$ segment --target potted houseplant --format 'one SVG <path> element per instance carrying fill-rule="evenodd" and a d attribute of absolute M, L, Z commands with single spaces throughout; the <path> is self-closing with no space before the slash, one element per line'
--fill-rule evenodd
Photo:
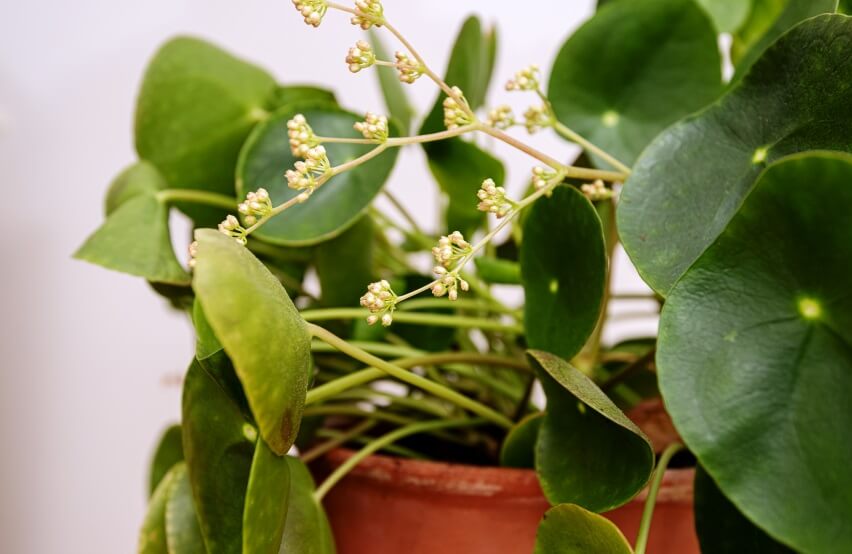
<path fill-rule="evenodd" d="M 318 28 L 326 17 L 343 15 L 365 31 L 345 57 L 351 72 L 378 71 L 389 115 L 351 113 L 327 89 L 278 84 L 267 72 L 196 38 L 174 38 L 155 55 L 145 75 L 136 111 L 136 145 L 141 160 L 118 175 L 107 194 L 105 222 L 76 253 L 79 258 L 144 278 L 194 323 L 198 347 L 183 382 L 183 422 L 165 432 L 152 461 L 150 506 L 140 535 L 140 553 L 294 552 L 435 552 L 646 553 L 723 552 L 852 551 L 852 480 L 849 476 L 852 375 L 852 108 L 852 22 L 832 0 L 727 3 L 710 0 L 611 0 L 564 42 L 546 81 L 537 65 L 520 70 L 500 94 L 527 94 L 534 104 L 518 117 L 504 104 L 484 108 L 497 47 L 496 35 L 471 17 L 461 27 L 444 77 L 427 63 L 376 0 L 341 5 L 324 0 L 293 0 L 305 23 Z M 620 242 L 654 293 L 645 299 L 662 308 L 659 336 L 603 345 L 613 253 Z M 390 216 L 374 207 L 400 147 L 421 145 L 447 207 L 440 228 L 424 232 L 409 214 L 404 198 L 391 200 L 398 213 Z M 506 192 L 502 162 L 469 138 L 482 134 L 530 155 L 526 190 Z M 564 152 L 542 152 L 515 128 L 550 129 L 584 149 L 578 160 L 567 164 Z M 188 267 L 173 252 L 167 216 L 178 208 L 195 222 Z M 439 97 L 416 131 L 403 84 L 435 84 Z M 508 305 L 491 288 L 497 283 L 523 290 L 523 306 Z M 723 80 L 718 33 L 733 37 L 724 53 L 733 72 Z M 320 295 L 304 285 L 309 268 L 319 277 Z M 430 272 L 416 263 L 424 249 L 433 255 Z M 389 39 L 399 48 L 392 57 L 383 48 Z"/>

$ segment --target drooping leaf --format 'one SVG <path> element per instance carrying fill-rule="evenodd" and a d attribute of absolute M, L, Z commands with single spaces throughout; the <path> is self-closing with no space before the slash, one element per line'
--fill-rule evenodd
<path fill-rule="evenodd" d="M 530 350 L 527 355 L 542 383 L 547 399 L 547 409 L 539 431 L 535 457 L 536 468 L 543 491 L 551 504 L 568 503 L 577 504 L 592 511 L 601 512 L 613 509 L 627 502 L 646 485 L 654 466 L 654 450 L 649 440 L 588 377 L 557 356 L 545 352 Z"/>
<path fill-rule="evenodd" d="M 99 265 L 108 269 L 143 277 L 150 281 L 178 285 L 187 284 L 190 278 L 176 258 L 171 244 L 168 219 L 169 207 L 158 200 L 154 194 L 144 193 L 129 199 L 112 212 L 103 224 L 86 241 L 74 255 L 75 258 Z"/>
<path fill-rule="evenodd" d="M 392 148 L 377 157 L 354 169 L 333 177 L 316 191 L 307 202 L 292 207 L 284 214 L 271 220 L 256 232 L 258 237 L 275 244 L 293 246 L 304 246 L 318 243 L 337 236 L 357 221 L 382 188 L 395 162 L 397 148 Z M 287 122 L 298 113 L 303 114 L 317 135 L 328 137 L 359 137 L 352 124 L 364 118 L 326 103 L 290 104 L 276 112 L 254 130 L 242 150 L 237 170 L 237 192 L 240 197 L 261 187 L 266 188 L 275 204 L 280 204 L 298 195 L 300 191 L 289 188 L 284 177 L 286 170 L 291 169 L 297 160 L 290 152 Z M 373 145 L 345 144 L 324 144 L 332 165 L 336 166 L 352 160 L 372 149 Z"/>
<path fill-rule="evenodd" d="M 561 504 L 548 510 L 539 525 L 534 554 L 632 554 L 632 549 L 619 529 L 607 519 L 599 515 L 572 504 Z"/>
<path fill-rule="evenodd" d="M 315 248 L 315 267 L 320 281 L 322 304 L 326 306 L 357 306 L 360 298 L 366 289 L 367 284 L 373 280 L 373 222 L 369 216 L 363 216 L 358 222 L 336 238 L 322 243 Z"/>
<path fill-rule="evenodd" d="M 261 69 L 235 57 L 207 42 L 191 37 L 177 37 L 164 44 L 151 61 L 145 73 L 137 103 L 135 121 L 135 142 L 140 158 L 148 160 L 158 168 L 172 187 L 201 189 L 230 195 L 234 195 L 234 171 L 240 148 L 254 125 L 267 117 L 267 102 L 277 86 L 271 76 Z M 208 222 L 220 218 L 218 213 L 207 208 L 181 206 L 185 211 Z"/>
<path fill-rule="evenodd" d="M 165 524 L 168 549 L 168 554 L 207 554 L 197 517 L 188 472 L 185 464 L 181 463 L 175 467 L 175 476 L 166 505 Z"/>
<path fill-rule="evenodd" d="M 520 263 L 500 258 L 483 257 L 481 256 L 474 259 L 478 276 L 487 282 L 499 284 L 522 284 Z"/>
<path fill-rule="evenodd" d="M 151 463 L 149 475 L 149 495 L 153 495 L 157 487 L 163 478 L 173 466 L 182 461 L 184 457 L 183 453 L 181 427 L 180 425 L 172 425 L 165 430 L 160 439 L 157 446 Z"/>
<path fill-rule="evenodd" d="M 337 101 L 333 92 L 323 88 L 307 85 L 283 85 L 277 87 L 274 91 L 269 102 L 268 102 L 270 109 L 274 110 L 282 107 L 288 105 L 307 102 L 318 103 L 326 103 L 332 105 L 336 105 Z"/>
<path fill-rule="evenodd" d="M 198 246 L 193 286 L 208 321 L 234 365 L 263 438 L 274 452 L 282 456 L 288 451 L 297 434 L 311 370 L 310 339 L 306 326 L 283 287 L 268 270 L 250 251 L 230 237 L 210 229 L 196 230 Z"/>
<path fill-rule="evenodd" d="M 142 554 L 169 554 L 167 545 L 166 530 L 166 505 L 175 477 L 174 468 L 163 477 L 149 501 L 148 508 L 140 532 L 137 553 Z"/>
<path fill-rule="evenodd" d="M 644 0 L 608 3 L 570 37 L 559 52 L 552 68 L 548 94 L 554 110 L 560 121 L 628 165 L 632 164 L 654 136 L 678 119 L 708 104 L 721 92 L 722 80 L 716 33 L 708 15 L 691 0 Z M 613 75 L 618 75 L 617 84 L 613 80 Z"/>
<path fill-rule="evenodd" d="M 290 488 L 290 476 L 289 465 L 286 457 L 278 456 L 267 447 L 264 441 L 257 441 L 246 496 L 243 518 L 243 554 L 278 554 L 281 543 L 288 511 L 287 499 Z"/>
<path fill-rule="evenodd" d="M 810 552 L 839 552 L 852 550 L 852 530 L 845 515 L 852 513 L 852 476 L 848 470 L 852 444 L 846 439 L 852 420 L 852 301 L 848 286 L 852 278 L 852 157 L 844 154 L 820 153 L 787 157 L 768 168 L 722 234 L 672 289 L 662 313 L 657 361 L 661 392 L 678 431 L 723 492 L 748 518 L 776 538 L 799 550 Z"/>
<path fill-rule="evenodd" d="M 544 415 L 541 411 L 527 416 L 517 423 L 507 434 L 501 447 L 500 456 L 500 465 L 506 467 L 535 468 L 535 450 L 539 432 Z"/>
<path fill-rule="evenodd" d="M 539 198 L 530 209 L 524 225 L 520 262 L 525 294 L 524 320 L 527 341 L 530 347 L 550 351 L 566 359 L 572 358 L 582 347 L 593 330 L 599 317 L 606 277 L 607 261 L 601 224 L 593 205 L 574 187 L 560 186 L 555 189 L 550 197 Z"/>
<path fill-rule="evenodd" d="M 297 458 L 286 456 L 290 471 L 290 489 L 287 498 L 287 517 L 279 554 L 335 554 L 335 549 L 334 541 L 324 508 L 314 499 L 315 485 L 310 473 L 305 465 Z"/>
<path fill-rule="evenodd" d="M 193 303 L 192 316 L 192 320 L 196 336 L 196 358 L 200 360 L 204 360 L 212 356 L 224 348 L 216 336 L 205 315 L 200 301 L 196 298 Z"/>
<path fill-rule="evenodd" d="M 769 15 L 756 15 L 759 22 L 771 22 L 764 32 L 741 54 L 736 63 L 736 72 L 731 82 L 737 82 L 745 75 L 754 63 L 758 60 L 765 50 L 787 31 L 802 21 L 820 14 L 833 13 L 837 7 L 837 0 L 786 0 L 782 6 L 768 6 Z M 776 8 L 780 10 L 776 16 Z"/>
<path fill-rule="evenodd" d="M 253 455 L 252 427 L 246 422 L 239 408 L 216 382 L 194 360 L 185 377 L 182 406 L 183 418 L 183 443 L 192 491 L 200 528 L 209 554 L 240 554 L 242 546 L 242 521 L 245 496 Z"/>
<path fill-rule="evenodd" d="M 125 169 L 113 180 L 108 189 L 105 201 L 105 215 L 109 216 L 121 205 L 132 198 L 141 195 L 150 195 L 167 188 L 168 184 L 163 177 L 151 163 L 144 161 L 138 161 Z"/>
<path fill-rule="evenodd" d="M 736 507 L 726 498 L 700 464 L 695 471 L 694 491 L 695 527 L 703 554 L 736 554 L 747 552 L 766 554 L 792 554 L 793 551 L 777 542 L 756 526 L 738 511 Z"/>
<path fill-rule="evenodd" d="M 660 135 L 644 153 L 624 187 L 618 211 L 619 231 L 626 250 L 646 282 L 664 295 L 676 280 L 715 239 L 726 226 L 766 164 L 792 153 L 813 149 L 852 150 L 852 110 L 847 109 L 852 101 L 852 55 L 852 18 L 836 15 L 824 15 L 808 20 L 791 30 L 766 52 L 740 84 L 710 108 L 675 125 Z"/>
<path fill-rule="evenodd" d="M 403 86 L 398 77 L 396 70 L 377 68 L 376 74 L 389 116 L 394 119 L 401 125 L 401 129 L 404 134 L 408 134 L 414 116 L 414 112 Z M 392 59 L 391 54 L 385 47 L 379 34 L 371 29 L 368 33 L 369 41 L 378 59 L 387 60 Z"/>

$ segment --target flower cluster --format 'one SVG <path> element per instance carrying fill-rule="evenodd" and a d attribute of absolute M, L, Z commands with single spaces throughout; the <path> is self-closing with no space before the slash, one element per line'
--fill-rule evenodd
<path fill-rule="evenodd" d="M 540 81 L 539 69 L 538 65 L 533 64 L 516 73 L 514 79 L 510 79 L 506 84 L 504 88 L 508 91 L 534 91 L 539 89 Z"/>
<path fill-rule="evenodd" d="M 247 241 L 245 228 L 241 226 L 239 220 L 233 215 L 229 215 L 218 226 L 218 230 L 226 235 L 234 238 L 240 244 L 245 245 Z"/>
<path fill-rule="evenodd" d="M 198 253 L 198 241 L 192 241 L 188 248 L 189 255 L 189 259 L 188 264 L 190 269 L 193 269 L 196 265 L 196 257 Z"/>
<path fill-rule="evenodd" d="M 287 123 L 289 140 L 292 154 L 297 157 L 305 157 L 309 149 L 316 147 L 319 143 L 312 129 L 302 114 L 297 114 Z"/>
<path fill-rule="evenodd" d="M 378 0 L 356 0 L 355 5 L 355 15 L 350 20 L 352 24 L 360 26 L 364 30 L 368 30 L 372 25 L 381 26 L 384 16 L 382 3 Z"/>
<path fill-rule="evenodd" d="M 292 0 L 294 5 L 304 18 L 305 23 L 314 27 L 317 27 L 321 24 L 322 20 L 328 9 L 327 0 Z"/>
<path fill-rule="evenodd" d="M 532 184 L 536 190 L 540 190 L 546 186 L 549 182 L 557 177 L 557 172 L 548 168 L 538 166 L 532 169 Z"/>
<path fill-rule="evenodd" d="M 510 106 L 506 105 L 501 105 L 489 111 L 486 120 L 487 124 L 498 129 L 504 130 L 512 127 L 515 123 L 514 115 Z"/>
<path fill-rule="evenodd" d="M 255 224 L 258 219 L 268 216 L 273 211 L 272 203 L 269 195 L 265 188 L 261 188 L 254 192 L 249 192 L 246 197 L 245 201 L 239 204 L 238 209 L 239 213 L 243 215 L 244 222 L 250 226 Z"/>
<path fill-rule="evenodd" d="M 514 207 L 515 203 L 506 197 L 506 192 L 504 188 L 496 186 L 493 180 L 489 178 L 483 182 L 480 189 L 476 194 L 480 201 L 477 206 L 478 210 L 489 213 L 494 213 L 499 219 L 508 214 L 510 210 Z"/>
<path fill-rule="evenodd" d="M 293 169 L 288 170 L 285 175 L 288 182 L 288 186 L 293 189 L 311 191 L 322 183 L 321 179 L 328 175 L 332 169 L 325 148 L 320 145 L 307 150 L 305 156 L 305 160 L 296 162 Z"/>
<path fill-rule="evenodd" d="M 465 125 L 472 123 L 469 107 L 461 89 L 454 86 L 452 90 L 454 94 L 460 101 L 451 96 L 447 96 L 443 102 L 444 120 L 445 125 L 448 130 L 452 130 Z"/>
<path fill-rule="evenodd" d="M 442 236 L 439 240 L 437 246 L 432 248 L 432 253 L 437 263 L 442 267 L 448 269 L 452 269 L 456 262 L 461 259 L 470 254 L 472 250 L 472 246 L 467 242 L 459 231 L 455 231 L 447 236 Z"/>
<path fill-rule="evenodd" d="M 360 298 L 360 304 L 371 312 L 371 315 L 367 318 L 367 322 L 372 325 L 379 321 L 385 326 L 389 326 L 392 322 L 392 316 L 397 300 L 397 296 L 391 288 L 389 282 L 384 280 L 368 284 L 367 292 Z"/>
<path fill-rule="evenodd" d="M 445 267 L 437 266 L 434 270 L 439 279 L 432 287 L 431 290 L 434 296 L 440 297 L 446 294 L 451 301 L 457 300 L 458 296 L 458 290 L 469 291 L 469 283 L 460 277 L 453 271 L 448 271 Z"/>
<path fill-rule="evenodd" d="M 363 69 L 368 68 L 375 64 L 376 58 L 372 48 L 370 44 L 363 40 L 359 40 L 356 45 L 350 48 L 347 55 L 346 60 L 349 69 L 352 73 L 356 73 Z"/>
<path fill-rule="evenodd" d="M 524 124 L 527 130 L 531 134 L 533 134 L 540 130 L 551 126 L 553 122 L 548 108 L 544 105 L 532 106 L 527 109 L 524 114 L 525 121 Z"/>
<path fill-rule="evenodd" d="M 354 129 L 360 132 L 365 139 L 374 140 L 381 142 L 386 141 L 389 133 L 387 117 L 377 115 L 368 111 L 363 122 L 358 122 L 354 124 Z"/>
<path fill-rule="evenodd" d="M 395 54 L 395 66 L 399 74 L 399 80 L 404 83 L 411 84 L 415 82 L 418 78 L 422 76 L 424 69 L 420 63 L 416 59 L 401 51 L 397 51 Z"/>
<path fill-rule="evenodd" d="M 602 180 L 598 179 L 591 183 L 583 184 L 580 188 L 582 193 L 591 201 L 606 200 L 612 198 L 613 194 L 612 189 L 606 187 Z"/>

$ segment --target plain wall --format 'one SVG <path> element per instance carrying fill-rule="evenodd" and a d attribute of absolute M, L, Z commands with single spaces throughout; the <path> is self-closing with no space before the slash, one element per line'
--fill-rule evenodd
<path fill-rule="evenodd" d="M 132 122 L 136 93 L 147 61 L 161 43 L 173 35 L 186 33 L 204 37 L 268 69 L 285 83 L 319 83 L 335 88 L 342 104 L 357 111 L 385 111 L 371 70 L 352 76 L 343 62 L 347 48 L 363 35 L 340 13 L 330 13 L 320 29 L 306 27 L 288 0 L 180 0 L 118 1 L 0 0 L 0 168 L 4 207 L 0 256 L 0 438 L 0 553 L 113 553 L 134 551 L 145 504 L 147 468 L 152 447 L 163 427 L 180 416 L 180 378 L 193 352 L 191 329 L 184 317 L 173 312 L 141 280 L 71 260 L 70 255 L 102 220 L 102 196 L 113 175 L 135 159 L 132 141 Z M 490 103 L 511 103 L 520 111 L 535 100 L 531 95 L 505 94 L 500 85 L 517 70 L 533 62 L 547 69 L 564 39 L 592 12 L 594 0 L 497 1 L 385 0 L 386 13 L 438 71 L 442 73 L 453 36 L 464 17 L 473 11 L 499 26 L 500 48 Z M 419 148 L 406 149 L 388 185 L 427 225 L 435 221 L 437 204 L 434 185 Z M 533 161 L 500 145 L 495 148 L 507 163 L 509 190 L 519 193 L 525 186 Z M 621 253 L 617 259 L 616 290 L 639 291 L 643 286 Z M 541 148 L 565 160 L 577 150 L 546 132 L 529 139 Z M 437 91 L 425 78 L 407 89 L 421 113 L 431 106 Z M 623 322 L 606 334 L 610 338 L 654 330 L 654 317 Z M 616 310 L 649 309 L 648 304 L 632 303 Z"/>

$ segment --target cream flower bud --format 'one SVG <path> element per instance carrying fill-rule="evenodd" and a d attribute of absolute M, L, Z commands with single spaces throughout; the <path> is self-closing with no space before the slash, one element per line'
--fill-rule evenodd
<path fill-rule="evenodd" d="M 245 245 L 247 241 L 246 234 L 246 229 L 242 227 L 238 219 L 234 216 L 229 214 L 218 226 L 218 230 L 225 235 L 235 238 L 238 243 Z"/>
<path fill-rule="evenodd" d="M 443 100 L 444 120 L 444 124 L 449 131 L 465 125 L 471 124 L 472 120 L 470 114 L 470 109 L 461 89 L 457 87 L 452 87 L 453 94 L 460 99 L 458 100 L 452 96 L 448 96 Z"/>
<path fill-rule="evenodd" d="M 432 253 L 438 265 L 434 271 L 441 276 L 446 271 L 440 271 L 437 267 L 442 267 L 448 269 L 452 269 L 456 263 L 471 253 L 472 249 L 471 245 L 465 240 L 460 232 L 456 231 L 447 236 L 442 236 L 439 240 L 436 246 L 432 248 Z"/>
<path fill-rule="evenodd" d="M 493 127 L 504 130 L 512 127 L 515 123 L 514 115 L 510 106 L 506 105 L 501 105 L 489 111 L 486 120 L 487 124 Z"/>
<path fill-rule="evenodd" d="M 239 214 L 243 215 L 244 222 L 248 225 L 254 225 L 258 220 L 271 214 L 273 208 L 270 196 L 264 188 L 261 188 L 256 191 L 247 193 L 245 201 L 238 205 Z"/>
<path fill-rule="evenodd" d="M 294 5 L 303 17 L 306 24 L 317 27 L 321 24 L 323 18 L 327 11 L 328 7 L 326 0 L 292 0 Z"/>
<path fill-rule="evenodd" d="M 391 325 L 393 319 L 391 313 L 386 313 L 381 317 L 381 321 L 382 325 L 386 327 Z"/>
<path fill-rule="evenodd" d="M 533 64 L 517 72 L 514 78 L 506 82 L 505 89 L 508 91 L 534 91 L 539 89 L 540 85 L 539 65 Z"/>
<path fill-rule="evenodd" d="M 364 31 L 374 25 L 380 27 L 384 20 L 382 3 L 378 0 L 356 0 L 355 5 L 355 15 L 350 20 L 353 25 L 360 26 Z"/>
<path fill-rule="evenodd" d="M 613 197 L 613 193 L 612 189 L 607 188 L 602 180 L 599 179 L 589 184 L 584 184 L 580 186 L 581 191 L 589 200 L 594 201 L 605 200 Z"/>
<path fill-rule="evenodd" d="M 539 166 L 532 169 L 532 183 L 535 189 L 539 190 L 545 187 L 549 181 L 553 180 L 557 175 L 556 171 Z"/>
<path fill-rule="evenodd" d="M 371 314 L 366 320 L 371 326 L 381 320 L 383 326 L 389 326 L 392 322 L 392 315 L 396 305 L 397 300 L 397 296 L 391 288 L 389 283 L 385 280 L 368 284 L 367 291 L 360 299 L 360 304 L 369 310 Z"/>
<path fill-rule="evenodd" d="M 422 76 L 424 69 L 416 59 L 401 51 L 397 51 L 395 54 L 395 66 L 399 74 L 399 80 L 404 83 L 411 84 L 413 83 Z"/>
<path fill-rule="evenodd" d="M 389 130 L 387 117 L 374 114 L 368 111 L 363 122 L 358 122 L 354 124 L 354 129 L 360 132 L 365 139 L 374 140 L 381 142 L 387 141 Z"/>
<path fill-rule="evenodd" d="M 524 124 L 527 130 L 531 135 L 542 129 L 552 126 L 553 121 L 548 109 L 544 104 L 539 106 L 532 106 L 527 109 L 524 114 L 525 121 Z"/>
<path fill-rule="evenodd" d="M 289 187 L 298 190 L 312 191 L 323 183 L 330 173 L 331 167 L 325 148 L 321 145 L 308 149 L 305 153 L 305 160 L 296 162 L 293 169 L 286 171 L 285 176 Z"/>
<path fill-rule="evenodd" d="M 493 180 L 489 178 L 483 182 L 480 189 L 476 194 L 480 201 L 476 208 L 481 211 L 495 214 L 499 219 L 508 214 L 514 206 L 514 202 L 507 198 L 505 188 L 496 186 Z"/>
<path fill-rule="evenodd" d="M 319 144 L 312 129 L 302 114 L 296 114 L 287 124 L 289 141 L 292 154 L 297 157 L 305 157 L 309 149 L 315 147 Z"/>
<path fill-rule="evenodd" d="M 375 64 L 376 58 L 371 46 L 369 43 L 363 40 L 359 40 L 356 45 L 350 48 L 347 55 L 346 60 L 349 69 L 352 73 L 356 73 L 363 69 L 370 67 Z"/>

